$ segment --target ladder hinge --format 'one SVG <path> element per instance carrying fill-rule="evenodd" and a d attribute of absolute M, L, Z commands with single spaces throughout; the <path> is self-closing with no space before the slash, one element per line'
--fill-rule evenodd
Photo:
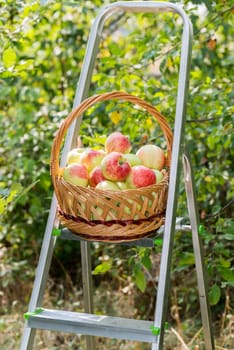
<path fill-rule="evenodd" d="M 43 312 L 44 309 L 42 308 L 36 308 L 34 312 L 26 312 L 24 315 L 25 320 L 28 320 L 30 316 L 33 316 L 38 314 L 42 312 Z"/>
<path fill-rule="evenodd" d="M 55 227 L 52 231 L 52 236 L 54 236 L 59 237 L 61 234 L 61 230 L 56 228 Z"/>
<path fill-rule="evenodd" d="M 161 238 L 158 238 L 154 239 L 154 246 L 161 247 L 162 247 L 163 241 L 163 239 Z"/>
<path fill-rule="evenodd" d="M 153 325 L 150 327 L 150 329 L 153 335 L 157 335 L 156 336 L 160 334 L 160 327 L 157 327 Z M 165 330 L 168 330 L 169 328 L 169 323 L 167 322 L 165 322 L 164 327 Z"/>
<path fill-rule="evenodd" d="M 160 328 L 155 326 L 151 326 L 150 329 L 153 335 L 159 335 L 160 333 Z"/>

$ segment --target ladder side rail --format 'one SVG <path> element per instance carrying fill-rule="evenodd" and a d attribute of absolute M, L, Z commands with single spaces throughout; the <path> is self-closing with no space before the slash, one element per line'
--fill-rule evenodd
<path fill-rule="evenodd" d="M 164 236 L 162 250 L 159 276 L 157 297 L 156 298 L 155 318 L 154 325 L 161 330 L 157 339 L 157 343 L 152 345 L 152 350 L 157 350 L 162 349 L 164 335 L 164 331 L 169 293 L 171 262 L 175 228 L 175 224 L 179 187 L 179 180 L 181 169 L 181 152 L 184 140 L 184 127 L 186 116 L 186 106 L 189 84 L 189 76 L 191 60 L 192 42 L 192 35 L 193 37 L 191 22 L 181 8 L 180 14 L 184 22 L 181 51 L 180 67 L 179 72 L 177 101 L 176 104 L 176 111 L 174 127 L 174 133 L 172 151 L 172 156 L 170 172 L 170 178 L 166 212 Z"/>
<path fill-rule="evenodd" d="M 49 214 L 41 249 L 33 287 L 28 308 L 28 312 L 33 312 L 36 308 L 41 306 L 45 289 L 54 248 L 57 239 L 52 234 L 53 229 L 55 226 L 57 211 L 57 201 L 54 192 L 53 194 Z M 95 25 L 90 35 L 89 43 L 79 81 L 76 91 L 73 107 L 76 107 L 86 96 L 90 85 L 91 75 L 94 65 L 100 40 L 100 35 L 98 35 L 98 27 Z M 70 149 L 75 145 L 77 132 L 78 132 L 81 120 L 78 122 L 74 122 L 69 129 L 66 138 L 61 159 L 61 167 L 65 164 L 67 154 Z M 20 348 L 20 350 L 28 350 L 32 348 L 35 336 L 35 329 L 28 328 L 26 321 L 25 323 Z M 92 312 L 93 305 L 91 299 L 86 297 L 84 300 L 86 312 Z M 91 292 L 92 288 L 90 278 L 85 280 L 86 292 L 85 290 L 84 295 L 91 296 Z M 85 252 L 85 256 L 89 256 L 89 243 L 81 242 L 81 252 Z M 90 262 L 86 260 L 86 267 L 91 274 Z"/>
<path fill-rule="evenodd" d="M 196 202 L 196 198 L 194 178 L 193 169 L 192 169 L 190 157 L 187 151 L 183 156 L 184 179 L 187 198 L 187 203 L 190 221 L 191 225 L 192 237 L 194 253 L 196 270 L 198 287 L 200 306 L 204 337 L 205 344 L 207 350 L 213 350 L 215 349 L 211 318 L 210 309 L 208 298 L 208 291 L 206 269 L 204 263 L 204 257 L 203 248 L 200 237 L 199 232 L 199 217 L 198 210 Z"/>
<path fill-rule="evenodd" d="M 55 226 L 56 217 L 57 209 L 57 201 L 54 193 L 53 195 L 49 215 L 42 244 L 41 250 L 39 258 L 38 265 L 36 270 L 34 283 L 28 308 L 28 312 L 34 312 L 37 307 L 41 306 L 50 267 L 53 254 L 54 248 L 56 241 L 56 237 L 52 235 L 52 231 Z M 35 335 L 35 329 L 28 328 L 26 322 L 25 323 L 22 339 L 21 341 L 20 350 L 27 350 L 32 348 Z"/>

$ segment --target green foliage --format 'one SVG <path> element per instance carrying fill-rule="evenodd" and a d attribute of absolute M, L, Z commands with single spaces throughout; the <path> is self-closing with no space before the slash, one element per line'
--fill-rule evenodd
<path fill-rule="evenodd" d="M 49 173 L 49 160 L 52 140 L 57 129 L 72 107 L 75 89 L 83 60 L 91 24 L 100 6 L 114 1 L 79 1 L 73 6 L 66 5 L 59 1 L 50 1 L 48 6 L 40 6 L 39 1 L 0 1 L 1 8 L 0 51 L 1 62 L 0 73 L 0 140 L 0 214 L 4 214 L 0 224 L 0 248 L 3 258 L 4 287 L 20 278 L 31 278 L 35 268 L 28 269 L 38 256 L 52 193 L 51 179 Z M 232 39 L 233 35 L 233 5 L 231 1 L 194 1 L 180 1 L 192 20 L 194 31 L 193 50 L 190 85 L 185 132 L 193 163 L 200 215 L 203 227 L 200 233 L 204 245 L 209 277 L 209 298 L 214 307 L 223 308 L 226 288 L 233 288 L 234 283 L 233 258 L 233 191 L 234 187 L 233 160 L 234 156 L 233 115 Z M 128 14 L 107 20 L 89 92 L 91 94 L 114 90 L 125 90 L 151 102 L 164 114 L 173 129 L 176 102 L 182 26 L 178 16 L 165 14 Z M 85 113 L 80 132 L 84 144 L 96 143 L 102 145 L 107 134 L 116 129 L 128 134 L 136 147 L 147 142 L 154 142 L 166 147 L 163 136 L 154 120 L 147 114 L 127 103 L 109 101 L 105 104 L 99 104 Z M 191 276 L 191 294 L 187 296 L 187 289 L 181 288 L 181 278 L 185 278 L 194 268 L 194 259 L 190 235 L 177 231 L 173 260 L 173 282 L 179 290 L 179 307 L 186 305 L 185 312 L 191 315 L 198 304 L 194 282 Z M 133 257 L 127 261 L 133 272 L 133 278 L 140 291 L 147 291 L 147 271 L 152 268 L 151 250 L 132 250 Z M 96 262 L 94 272 L 95 278 L 110 272 L 113 276 L 126 259 L 118 249 L 119 257 L 110 258 L 109 251 L 105 252 L 109 259 L 101 261 L 97 258 L 98 251 L 93 253 Z M 77 253 L 77 248 L 65 243 L 56 256 L 66 264 L 70 264 L 68 257 Z M 178 207 L 179 216 L 187 216 L 184 188 L 182 184 Z M 160 252 L 162 241 L 158 238 L 155 242 L 155 251 Z"/>

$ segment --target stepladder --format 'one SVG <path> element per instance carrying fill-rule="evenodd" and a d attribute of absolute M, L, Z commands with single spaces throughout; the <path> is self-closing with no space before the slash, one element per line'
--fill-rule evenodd
<path fill-rule="evenodd" d="M 62 310 L 51 310 L 43 308 L 43 299 L 54 249 L 57 238 L 54 234 L 54 230 L 60 228 L 57 216 L 57 200 L 54 193 L 52 200 L 34 283 L 28 310 L 25 316 L 25 326 L 22 337 L 20 350 L 33 349 L 36 329 L 45 329 L 60 332 L 67 332 L 86 335 L 87 350 L 95 350 L 95 336 L 131 340 L 150 343 L 152 350 L 163 350 L 164 332 L 167 314 L 167 308 L 170 291 L 170 272 L 173 248 L 174 234 L 177 229 L 190 231 L 192 235 L 193 248 L 194 252 L 199 297 L 205 344 L 207 350 L 214 350 L 214 343 L 207 291 L 207 281 L 201 242 L 199 235 L 199 219 L 196 201 L 195 186 L 190 157 L 185 144 L 184 131 L 191 55 L 192 37 L 192 27 L 189 19 L 181 7 L 173 3 L 150 1 L 121 1 L 102 7 L 92 26 L 74 100 L 74 108 L 80 104 L 88 95 L 105 21 L 111 16 L 117 13 L 129 12 L 133 13 L 144 12 L 157 14 L 161 12 L 168 13 L 173 13 L 182 17 L 183 29 L 181 44 L 180 67 L 178 75 L 178 88 L 174 126 L 172 154 L 170 173 L 174 175 L 170 177 L 166 210 L 164 224 L 159 230 L 163 237 L 163 241 L 157 292 L 155 299 L 155 308 L 154 321 L 139 320 L 95 314 L 92 295 L 91 262 L 90 243 L 73 234 L 70 230 L 60 229 L 62 239 L 79 240 L 81 247 L 81 259 L 85 313 L 79 313 Z M 188 213 L 190 224 L 184 226 L 177 217 L 177 204 L 179 192 L 179 182 L 181 169 L 183 169 L 184 183 L 186 192 Z M 80 126 L 80 120 L 71 125 L 67 134 L 60 164 L 64 166 L 67 153 L 75 145 Z M 152 247 L 153 238 L 144 238 L 130 244 Z"/>

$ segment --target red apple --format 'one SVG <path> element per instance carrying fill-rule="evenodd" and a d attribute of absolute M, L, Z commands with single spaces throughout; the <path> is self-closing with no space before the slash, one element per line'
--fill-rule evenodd
<path fill-rule="evenodd" d="M 85 166 L 81 164 L 73 163 L 64 168 L 63 172 L 63 176 L 64 180 L 74 185 L 76 185 L 86 187 L 88 184 L 88 172 Z"/>
<path fill-rule="evenodd" d="M 163 150 L 159 147 L 155 145 L 149 144 L 142 146 L 136 153 L 136 154 L 141 160 L 143 165 L 149 168 L 160 170 L 162 169 L 165 163 L 165 156 Z"/>
<path fill-rule="evenodd" d="M 116 152 L 125 153 L 129 153 L 131 149 L 131 144 L 128 137 L 117 131 L 110 134 L 107 138 L 105 144 L 105 149 L 107 153 Z"/>
<path fill-rule="evenodd" d="M 87 149 L 81 154 L 80 161 L 81 164 L 85 165 L 88 171 L 89 172 L 101 163 L 102 160 L 106 154 L 104 151 L 100 150 Z"/>
<path fill-rule="evenodd" d="M 120 190 L 117 184 L 114 182 L 108 180 L 104 180 L 104 181 L 99 182 L 96 187 L 97 189 L 106 190 L 118 191 Z"/>
<path fill-rule="evenodd" d="M 101 166 L 102 172 L 104 176 L 107 180 L 116 181 L 124 181 L 127 177 L 129 174 L 131 169 L 130 165 L 126 160 L 123 154 L 122 154 L 118 152 L 111 152 L 106 155 L 103 159 L 101 163 Z"/>
<path fill-rule="evenodd" d="M 131 168 L 131 171 L 126 181 L 128 185 L 129 188 L 139 188 L 148 186 L 152 185 L 156 183 L 156 176 L 154 171 L 142 165 L 138 165 L 140 166 L 135 166 Z"/>
<path fill-rule="evenodd" d="M 103 174 L 100 166 L 98 166 L 94 168 L 89 174 L 89 185 L 92 187 L 96 187 L 96 185 L 102 181 L 106 180 L 105 179 L 104 175 Z"/>

